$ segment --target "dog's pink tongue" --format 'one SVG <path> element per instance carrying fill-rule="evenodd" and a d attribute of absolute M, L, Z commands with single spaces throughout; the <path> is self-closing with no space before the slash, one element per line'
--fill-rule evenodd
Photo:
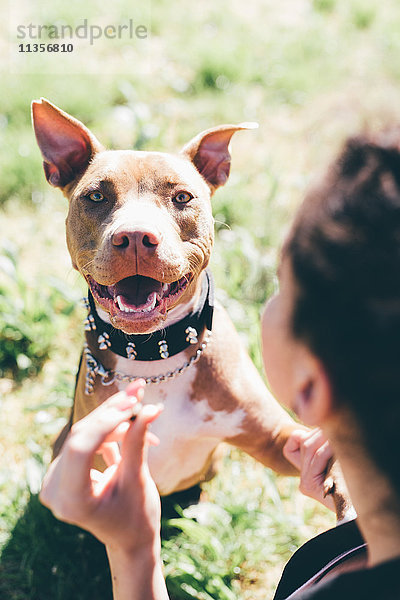
<path fill-rule="evenodd" d="M 140 275 L 129 277 L 118 282 L 113 288 L 114 297 L 121 296 L 132 306 L 141 306 L 146 304 L 148 296 L 153 292 L 158 293 L 161 297 L 162 293 L 162 283 L 149 277 L 145 277 Z"/>

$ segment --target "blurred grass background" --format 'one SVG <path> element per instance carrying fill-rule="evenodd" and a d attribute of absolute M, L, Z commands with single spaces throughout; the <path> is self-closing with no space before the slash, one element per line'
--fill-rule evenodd
<path fill-rule="evenodd" d="M 68 414 L 82 339 L 80 298 L 85 291 L 79 276 L 72 271 L 64 241 L 66 202 L 59 192 L 47 186 L 30 123 L 29 101 L 43 95 L 81 120 L 109 147 L 176 151 L 197 132 L 216 124 L 249 120 L 260 122 L 260 130 L 236 134 L 232 144 L 232 171 L 229 183 L 215 195 L 216 245 L 212 262 L 220 299 L 227 308 L 260 369 L 259 314 L 264 301 L 274 291 L 277 251 L 304 190 L 350 133 L 400 119 L 400 4 L 394 0 L 294 0 L 204 1 L 195 3 L 159 0 L 134 6 L 127 0 L 105 3 L 55 0 L 40 6 L 20 0 L 9 5 L 10 22 L 1 21 L 0 180 L 1 229 L 0 252 L 0 542 L 4 547 L 0 573 L 0 598 L 16 600 L 111 598 L 103 554 L 90 536 L 53 521 L 36 500 L 40 479 L 50 457 L 50 442 Z M 325 510 L 298 495 L 296 480 L 280 478 L 233 450 L 219 475 L 205 487 L 207 504 L 174 522 L 174 535 L 163 543 L 167 577 L 173 598 L 271 598 L 283 565 L 298 544 L 334 522 Z M 51 55 L 16 57 L 15 23 L 80 23 L 84 17 L 94 23 L 118 23 L 130 18 L 148 23 L 151 36 L 145 41 L 99 40 L 91 47 L 83 42 L 71 56 Z"/>

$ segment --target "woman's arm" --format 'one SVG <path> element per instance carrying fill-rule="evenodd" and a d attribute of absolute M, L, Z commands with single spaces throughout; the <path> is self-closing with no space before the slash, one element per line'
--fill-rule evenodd
<path fill-rule="evenodd" d="M 157 543 L 154 548 L 144 548 L 140 551 L 135 553 L 128 553 L 107 547 L 107 552 L 112 575 L 113 595 L 115 600 L 160 600 L 169 599 L 164 580 L 160 555 L 160 548 Z"/>
<path fill-rule="evenodd" d="M 147 431 L 148 425 L 160 414 L 162 406 L 145 405 L 137 416 L 135 421 L 131 422 L 138 396 L 142 396 L 144 382 L 140 381 L 128 386 L 126 391 L 114 395 L 86 417 L 74 425 L 59 455 L 50 466 L 43 483 L 39 499 L 60 519 L 87 529 L 105 544 L 110 563 L 115 600 L 166 600 L 168 596 L 162 571 L 160 532 L 160 498 L 147 466 L 146 453 L 146 443 L 157 444 L 157 439 Z M 93 470 L 91 466 L 96 451 L 102 453 L 109 467 L 103 473 Z M 121 452 L 117 443 L 121 444 Z"/>

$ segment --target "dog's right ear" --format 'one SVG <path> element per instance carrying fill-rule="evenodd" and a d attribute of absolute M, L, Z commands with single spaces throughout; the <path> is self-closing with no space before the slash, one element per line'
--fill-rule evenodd
<path fill-rule="evenodd" d="M 103 148 L 93 134 L 79 121 L 43 98 L 41 100 L 32 102 L 32 119 L 36 138 L 44 160 L 43 165 L 47 181 L 54 186 L 62 188 L 72 181 L 86 169 L 93 155 Z"/>

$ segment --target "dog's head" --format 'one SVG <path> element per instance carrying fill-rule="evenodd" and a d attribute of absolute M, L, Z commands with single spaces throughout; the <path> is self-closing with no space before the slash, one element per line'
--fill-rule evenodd
<path fill-rule="evenodd" d="M 213 221 L 210 198 L 214 191 L 226 182 L 230 169 L 229 141 L 237 130 L 253 128 L 254 124 L 224 125 L 204 131 L 195 137 L 177 154 L 126 150 L 105 150 L 93 134 L 80 122 L 42 98 L 32 104 L 33 123 L 38 144 L 42 153 L 46 178 L 50 184 L 61 189 L 70 202 L 67 220 L 67 242 L 73 265 L 85 278 L 98 305 L 108 312 L 112 325 L 126 333 L 147 333 L 162 327 L 168 312 L 179 304 L 188 302 L 195 292 L 199 275 L 208 263 L 213 241 Z"/>

